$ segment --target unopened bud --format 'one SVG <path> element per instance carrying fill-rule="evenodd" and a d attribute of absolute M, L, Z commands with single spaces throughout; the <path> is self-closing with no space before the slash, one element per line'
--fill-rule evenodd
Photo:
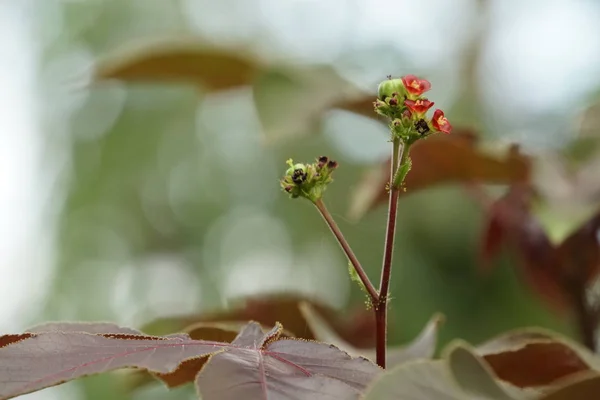
<path fill-rule="evenodd" d="M 400 96 L 404 95 L 406 90 L 403 83 L 401 79 L 388 79 L 381 82 L 378 87 L 378 98 L 381 100 L 385 100 L 389 97 L 393 97 L 395 95 Z"/>

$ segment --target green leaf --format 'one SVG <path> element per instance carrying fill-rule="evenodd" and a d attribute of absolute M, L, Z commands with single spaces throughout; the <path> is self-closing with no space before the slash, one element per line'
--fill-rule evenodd
<path fill-rule="evenodd" d="M 472 397 L 466 396 L 451 379 L 446 362 L 442 360 L 435 361 L 416 361 L 396 367 L 383 374 L 372 383 L 367 390 L 363 400 L 476 400 Z"/>
<path fill-rule="evenodd" d="M 451 374 L 458 385 L 464 392 L 474 398 L 478 398 L 494 400 L 508 400 L 525 399 L 522 395 L 518 394 L 516 388 L 511 394 L 499 384 L 493 372 L 481 357 L 477 356 L 474 351 L 465 343 L 461 341 L 457 341 L 450 345 L 447 355 L 448 362 Z"/>
<path fill-rule="evenodd" d="M 348 265 L 348 271 L 351 281 L 355 282 L 362 289 L 360 290 L 366 291 L 366 289 L 356 270 L 351 262 L 349 260 Z"/>
<path fill-rule="evenodd" d="M 394 178 L 394 186 L 397 187 L 402 185 L 406 177 L 412 166 L 412 159 L 408 158 L 406 162 L 399 167 Z"/>
<path fill-rule="evenodd" d="M 221 49 L 207 47 L 204 43 L 192 38 L 171 38 L 157 41 L 130 44 L 99 60 L 96 65 L 95 80 L 97 82 L 115 79 L 130 82 L 154 82 L 189 83 L 197 85 L 209 91 L 215 91 L 235 88 L 251 84 L 256 74 L 261 68 L 260 63 L 242 55 L 240 51 L 228 51 Z"/>
<path fill-rule="evenodd" d="M 450 359 L 444 360 L 423 360 L 415 361 L 398 366 L 388 371 L 373 381 L 367 390 L 363 400 L 491 400 L 515 400 L 536 399 L 540 393 L 531 390 L 525 391 L 505 384 L 497 380 L 494 376 L 476 356 L 464 346 L 455 346 L 448 355 Z"/>

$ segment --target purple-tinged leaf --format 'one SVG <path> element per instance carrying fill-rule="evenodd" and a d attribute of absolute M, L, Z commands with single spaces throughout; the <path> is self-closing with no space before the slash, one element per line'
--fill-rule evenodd
<path fill-rule="evenodd" d="M 211 357 L 207 367 L 198 376 L 197 383 L 203 400 L 237 400 L 241 399 L 254 400 L 318 400 L 357 399 L 360 393 L 355 389 L 336 379 L 311 374 L 307 371 L 292 364 L 272 357 L 265 357 L 259 352 L 247 350 L 234 353 L 221 353 Z"/>
<path fill-rule="evenodd" d="M 105 335 L 80 332 L 62 332 L 53 331 L 33 334 L 22 340 L 14 342 L 0 348 L 0 399 L 7 399 L 81 377 L 127 367 L 143 368 L 155 372 L 166 373 L 174 370 L 185 360 L 222 350 L 227 344 L 212 342 L 195 341 L 180 335 L 165 338 L 139 335 L 111 334 Z"/>
<path fill-rule="evenodd" d="M 193 340 L 186 333 L 159 337 L 126 333 L 128 329 L 115 326 L 116 333 L 91 333 L 68 330 L 79 329 L 102 332 L 110 327 L 106 324 L 57 324 L 44 326 L 40 332 L 0 336 L 0 400 L 7 399 L 88 375 L 129 367 L 145 369 L 155 375 L 172 374 L 171 378 L 180 380 L 176 373 L 184 366 L 203 358 L 211 357 L 206 368 L 202 368 L 204 361 L 196 368 L 187 368 L 185 376 L 198 374 L 196 381 L 205 400 L 246 398 L 270 399 L 356 399 L 365 386 L 381 371 L 376 365 L 363 358 L 353 358 L 331 345 L 307 341 L 280 339 L 282 328 L 279 324 L 265 334 L 258 323 L 249 323 L 231 344 L 211 341 Z"/>
<path fill-rule="evenodd" d="M 235 349 L 212 356 L 207 366 L 198 376 L 197 384 L 204 400 L 220 399 L 267 399 L 271 400 L 282 399 L 355 399 L 372 379 L 381 372 L 380 368 L 365 358 L 354 358 L 331 345 L 301 340 L 281 340 L 270 343 L 264 349 Z"/>
<path fill-rule="evenodd" d="M 274 342 L 267 346 L 267 354 L 271 357 L 278 358 L 282 358 L 315 374 L 319 374 L 338 379 L 353 387 L 360 389 L 365 387 L 381 369 L 372 362 L 363 357 L 359 357 L 353 358 L 333 345 L 302 340 L 293 340 L 289 339 Z"/>
<path fill-rule="evenodd" d="M 278 338 L 282 331 L 282 327 L 279 323 L 272 329 L 268 333 L 264 333 L 261 327 L 261 325 L 255 322 L 251 322 L 245 326 L 231 344 L 241 347 L 261 348 L 267 341 Z"/>

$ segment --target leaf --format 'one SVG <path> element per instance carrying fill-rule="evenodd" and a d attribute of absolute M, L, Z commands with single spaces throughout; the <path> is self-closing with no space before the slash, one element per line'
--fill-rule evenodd
<path fill-rule="evenodd" d="M 497 380 L 491 371 L 485 366 L 484 362 L 465 346 L 456 346 L 447 354 L 449 358 L 441 360 L 423 360 L 413 361 L 395 367 L 382 374 L 370 384 L 362 400 L 492 400 L 514 400 L 537 399 L 539 392 L 532 390 L 523 390 L 504 383 Z"/>
<path fill-rule="evenodd" d="M 158 379 L 164 383 L 168 388 L 174 388 L 188 383 L 193 382 L 198 373 L 204 366 L 210 355 L 206 355 L 183 361 L 176 370 L 169 373 L 156 373 L 154 376 L 143 371 L 137 371 L 128 377 L 127 388 L 134 390 L 154 382 Z M 189 327 L 186 331 L 190 337 L 195 340 L 199 340 L 230 343 L 236 338 L 241 327 L 236 330 L 232 324 L 215 324 L 201 323 Z"/>
<path fill-rule="evenodd" d="M 402 185 L 408 173 L 412 167 L 412 161 L 409 157 L 406 162 L 400 166 L 394 178 L 394 185 Z"/>
<path fill-rule="evenodd" d="M 197 314 L 167 317 L 156 320 L 142 328 L 144 332 L 160 335 L 181 331 L 197 323 L 218 322 L 224 323 L 255 321 L 265 326 L 272 326 L 279 321 L 290 334 L 296 337 L 307 339 L 316 339 L 299 308 L 300 302 L 309 302 L 326 320 L 331 322 L 335 330 L 347 341 L 355 345 L 359 345 L 372 342 L 373 335 L 370 323 L 366 324 L 360 324 L 353 320 L 345 321 L 340 321 L 336 311 L 321 303 L 301 296 L 281 293 L 242 298 L 232 301 L 232 309 Z"/>
<path fill-rule="evenodd" d="M 430 358 L 434 355 L 437 343 L 437 333 L 444 317 L 440 314 L 436 314 L 430 320 L 420 334 L 412 342 L 405 346 L 392 348 L 388 349 L 386 357 L 386 364 L 389 368 L 413 360 L 421 358 Z M 314 332 L 316 339 L 322 342 L 330 343 L 355 356 L 362 355 L 372 360 L 375 360 L 375 349 L 359 349 L 346 342 L 341 338 L 330 328 L 328 324 L 309 303 L 304 303 L 300 305 L 300 309 L 312 331 Z"/>
<path fill-rule="evenodd" d="M 354 399 L 381 370 L 376 365 L 364 358 L 352 358 L 332 345 L 307 341 L 286 339 L 277 340 L 276 332 L 272 331 L 261 336 L 255 324 L 249 324 L 233 343 L 250 345 L 243 348 L 218 354 L 212 357 L 207 366 L 198 376 L 196 382 L 203 399 L 207 400 L 220 399 L 289 399 Z"/>
<path fill-rule="evenodd" d="M 9 344 L 0 348 L 0 399 L 7 399 L 81 377 L 127 367 L 143 368 L 155 372 L 167 373 L 175 369 L 184 360 L 221 350 L 224 345 L 214 342 L 193 341 L 186 335 L 174 335 L 166 337 L 156 337 L 141 335 L 109 334 L 96 334 L 67 330 L 66 332 L 52 331 L 33 333 L 27 338 Z"/>
<path fill-rule="evenodd" d="M 600 212 L 599 212 L 580 226 L 559 245 L 557 249 L 557 256 L 562 262 L 562 267 L 563 273 L 572 274 L 578 277 L 587 283 L 591 283 L 597 277 L 600 270 L 600 252 L 598 246 L 598 233 L 600 230 Z"/>
<path fill-rule="evenodd" d="M 513 185 L 506 194 L 487 206 L 487 221 L 485 225 L 480 248 L 481 267 L 488 270 L 492 259 L 499 251 L 504 242 L 517 253 L 519 270 L 526 281 L 537 293 L 544 300 L 557 311 L 573 311 L 574 307 L 572 282 L 573 278 L 583 287 L 593 282 L 600 272 L 600 252 L 598 252 L 596 233 L 600 226 L 600 213 L 595 215 L 569 235 L 560 245 L 553 244 L 538 220 L 531 212 L 532 199 L 537 195 L 529 185 Z M 483 203 L 489 203 L 484 198 Z"/>
<path fill-rule="evenodd" d="M 65 332 L 53 330 L 28 334 L 20 341 L 0 340 L 7 344 L 0 348 L 0 399 L 6 399 L 88 375 L 129 367 L 145 369 L 153 373 L 171 373 L 177 370 L 182 362 L 209 355 L 213 356 L 196 380 L 204 400 L 238 398 L 240 389 L 244 391 L 244 398 L 273 398 L 356 399 L 359 393 L 381 370 L 375 365 L 364 358 L 353 358 L 331 345 L 297 340 L 280 339 L 282 325 L 277 325 L 265 334 L 257 323 L 249 323 L 231 344 L 211 341 L 193 340 L 186 333 L 159 337 L 118 333 L 99 333 L 77 332 L 65 324 Z M 96 327 L 86 324 L 90 331 L 104 330 L 106 324 Z M 239 386 L 248 383 L 245 387 Z"/>
<path fill-rule="evenodd" d="M 476 398 L 482 398 L 498 400 L 515 400 L 523 397 L 513 390 L 510 395 L 507 390 L 499 384 L 490 367 L 478 356 L 474 352 L 469 346 L 462 342 L 458 341 L 450 345 L 447 353 L 447 357 L 451 373 L 459 387 L 466 393 Z"/>
<path fill-rule="evenodd" d="M 378 114 L 374 110 L 374 101 L 376 100 L 376 96 L 373 92 L 373 94 L 367 94 L 353 98 L 345 100 L 339 101 L 333 104 L 331 108 L 333 108 L 351 112 L 367 117 L 377 120 L 382 121 L 382 123 L 385 123 L 385 118 Z"/>
<path fill-rule="evenodd" d="M 350 102 L 358 97 L 364 100 L 364 93 L 351 83 L 344 79 L 330 66 L 321 66 L 317 65 L 301 68 L 282 67 L 265 72 L 257 80 L 253 88 L 253 96 L 257 110 L 264 132 L 267 143 L 272 143 L 284 137 L 300 137 L 308 132 L 318 132 L 320 123 L 328 110 L 345 106 L 343 102 Z M 370 95 L 371 101 L 370 111 L 374 114 L 372 104 L 374 97 Z"/>
<path fill-rule="evenodd" d="M 559 154 L 547 154 L 538 156 L 534 165 L 532 177 L 532 186 L 539 195 L 539 199 L 533 204 L 532 211 L 541 224 L 553 244 L 558 245 L 587 221 L 600 211 L 600 183 L 597 178 L 600 167 L 600 152 L 596 152 L 596 156 L 578 165 L 568 165 L 567 160 Z"/>
<path fill-rule="evenodd" d="M 369 386 L 363 399 L 368 400 L 496 400 L 492 397 L 476 397 L 463 392 L 453 380 L 445 360 L 428 361 L 420 360 L 401 365 L 387 371 L 378 378 Z"/>
<path fill-rule="evenodd" d="M 366 289 L 356 270 L 353 265 L 349 260 L 348 263 L 348 270 L 349 276 L 352 282 L 356 283 L 362 291 L 366 293 Z"/>
<path fill-rule="evenodd" d="M 547 394 L 541 397 L 539 400 L 593 400 L 597 399 L 600 392 L 600 375 L 591 375 L 593 376 L 586 375 L 581 378 L 564 385 L 558 389 Z"/>
<path fill-rule="evenodd" d="M 134 390 L 156 381 L 154 378 L 158 379 L 164 383 L 168 388 L 174 388 L 194 381 L 198 373 L 204 366 L 209 359 L 209 355 L 207 355 L 184 361 L 174 372 L 163 374 L 158 373 L 153 376 L 143 371 L 137 371 L 131 376 L 127 376 L 128 380 L 127 385 L 130 390 Z M 199 340 L 231 343 L 237 338 L 239 333 L 246 324 L 230 322 L 228 323 L 199 323 L 186 328 L 185 331 L 192 339 Z M 290 337 L 292 336 L 283 329 L 280 333 L 280 337 Z M 262 326 L 262 331 L 269 330 Z"/>
<path fill-rule="evenodd" d="M 154 82 L 187 83 L 195 84 L 210 91 L 215 91 L 235 88 L 251 84 L 261 67 L 258 63 L 242 56 L 240 50 L 232 51 L 226 51 L 222 49 L 208 48 L 196 39 L 190 38 L 170 38 L 158 41 L 149 41 L 128 45 L 105 57 L 97 62 L 94 79 L 97 82 L 114 79 L 131 82 Z"/>
<path fill-rule="evenodd" d="M 458 130 L 450 135 L 436 135 L 416 143 L 411 150 L 412 167 L 405 180 L 406 193 L 410 193 L 443 183 L 476 182 L 502 184 L 527 181 L 530 171 L 530 160 L 518 152 L 518 148 L 512 146 L 505 155 L 499 155 L 492 152 L 485 152 L 477 148 L 477 139 L 472 132 L 465 130 Z M 390 180 L 390 159 L 373 170 L 367 172 L 353 193 L 349 212 L 350 218 L 357 219 L 385 202 L 387 198 L 385 186 Z"/>
<path fill-rule="evenodd" d="M 540 297 L 556 310 L 563 312 L 568 310 L 571 306 L 571 300 L 562 283 L 561 266 L 554 247 L 538 222 L 529 211 L 530 204 L 534 193 L 528 185 L 512 185 L 506 194 L 488 206 L 487 219 L 482 238 L 480 251 L 482 268 L 489 269 L 492 259 L 499 251 L 504 242 L 518 254 L 518 263 L 519 271 L 526 282 Z"/>
<path fill-rule="evenodd" d="M 499 378 L 519 387 L 539 387 L 551 385 L 561 379 L 594 369 L 600 369 L 600 359 L 581 345 L 553 332 L 538 328 L 530 328 L 511 331 L 498 336 L 477 347 L 477 351 L 487 362 Z"/>

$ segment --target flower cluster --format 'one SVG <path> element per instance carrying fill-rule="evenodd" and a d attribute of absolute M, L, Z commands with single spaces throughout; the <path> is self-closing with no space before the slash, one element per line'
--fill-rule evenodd
<path fill-rule="evenodd" d="M 422 95 L 431 88 L 430 82 L 412 75 L 407 75 L 399 79 L 394 79 L 390 77 L 379 85 L 378 92 L 378 98 L 374 103 L 375 111 L 379 114 L 390 118 L 391 122 L 390 127 L 393 134 L 405 140 L 413 142 L 417 139 L 427 136 L 436 132 L 451 133 L 452 127 L 442 110 L 436 109 L 431 120 L 425 115 L 431 107 L 435 104 Z"/>
<path fill-rule="evenodd" d="M 325 156 L 318 157 L 315 163 L 311 164 L 294 163 L 292 159 L 286 160 L 289 167 L 284 176 L 280 181 L 280 185 L 285 192 L 289 193 L 291 198 L 304 197 L 314 202 L 320 199 L 328 184 L 332 182 L 332 172 L 337 168 L 338 164 L 336 161 L 330 160 Z"/>

